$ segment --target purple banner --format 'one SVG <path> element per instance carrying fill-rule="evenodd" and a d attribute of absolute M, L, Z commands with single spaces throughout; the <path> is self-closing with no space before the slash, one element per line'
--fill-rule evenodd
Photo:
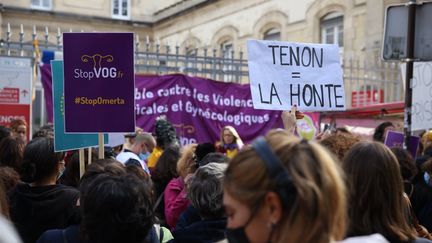
<path fill-rule="evenodd" d="M 52 84 L 52 80 L 51 65 L 47 64 L 44 64 L 40 66 L 41 80 L 42 85 L 44 89 L 44 94 L 46 109 L 48 121 L 49 123 L 53 123 L 53 105 L 52 100 L 53 102 L 52 93 L 53 95 Z"/>
<path fill-rule="evenodd" d="M 134 103 L 134 84 L 133 33 L 63 33 L 64 45 L 64 76 L 65 132 L 70 133 L 128 132 L 132 132 L 135 128 Z"/>
<path fill-rule="evenodd" d="M 388 132 L 384 142 L 386 146 L 390 148 L 395 147 L 403 147 L 404 138 L 404 134 L 399 132 L 389 131 Z M 417 150 L 419 146 L 420 138 L 421 137 L 414 136 L 410 136 L 409 141 L 409 151 L 413 157 L 414 158 L 416 158 Z"/>
<path fill-rule="evenodd" d="M 153 131 L 156 118 L 162 114 L 166 114 L 167 118 L 176 127 L 183 144 L 194 142 L 214 142 L 220 139 L 220 131 L 226 125 L 231 125 L 236 128 L 239 134 L 246 143 L 259 136 L 265 134 L 270 129 L 282 126 L 280 111 L 255 110 L 252 103 L 249 85 L 243 85 L 218 82 L 206 79 L 193 77 L 177 74 L 178 75 L 154 76 L 137 76 L 135 96 L 136 102 L 135 110 L 137 117 L 137 124 L 146 131 Z"/>

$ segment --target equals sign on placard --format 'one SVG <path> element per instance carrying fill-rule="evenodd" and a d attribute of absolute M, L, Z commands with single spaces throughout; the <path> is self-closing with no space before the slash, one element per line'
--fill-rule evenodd
<path fill-rule="evenodd" d="M 300 72 L 292 72 L 292 78 L 300 78 Z"/>

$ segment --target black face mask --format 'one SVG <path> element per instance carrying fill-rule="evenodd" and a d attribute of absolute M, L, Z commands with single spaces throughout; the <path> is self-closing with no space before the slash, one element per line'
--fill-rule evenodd
<path fill-rule="evenodd" d="M 226 228 L 226 237 L 229 243 L 249 243 L 249 241 L 245 232 L 245 230 L 246 226 L 244 226 L 233 229 Z"/>
<path fill-rule="evenodd" d="M 229 243 L 249 243 L 245 230 L 246 228 L 250 223 L 253 219 L 257 212 L 260 204 L 257 204 L 253 209 L 251 214 L 249 218 L 246 223 L 242 226 L 233 229 L 227 228 L 226 231 L 226 236 Z"/>
<path fill-rule="evenodd" d="M 226 230 L 226 237 L 229 243 L 248 243 L 250 242 L 246 234 L 245 230 L 246 228 L 253 219 L 259 208 L 257 205 L 252 211 L 252 213 L 250 217 L 245 224 L 245 225 L 232 229 L 228 228 Z M 270 233 L 267 242 L 271 242 L 272 234 L 273 236 L 274 226 L 276 225 L 272 225 Z"/>

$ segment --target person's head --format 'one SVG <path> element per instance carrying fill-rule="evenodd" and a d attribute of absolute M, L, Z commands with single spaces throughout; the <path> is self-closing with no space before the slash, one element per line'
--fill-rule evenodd
<path fill-rule="evenodd" d="M 429 173 L 431 176 L 432 174 L 432 158 L 430 158 L 426 161 L 425 161 L 421 168 L 422 170 L 423 171 Z"/>
<path fill-rule="evenodd" d="M 151 153 L 156 146 L 156 141 L 152 134 L 150 133 L 144 132 L 142 133 L 143 135 L 145 147 L 145 152 Z"/>
<path fill-rule="evenodd" d="M 0 124 L 0 143 L 2 139 L 3 141 L 3 139 L 12 135 L 12 131 L 8 128 L 4 126 L 2 126 Z"/>
<path fill-rule="evenodd" d="M 388 131 L 396 129 L 395 128 L 392 122 L 384 122 L 382 123 L 376 127 L 373 136 L 373 140 L 376 141 L 380 142 L 384 142 L 386 136 Z"/>
<path fill-rule="evenodd" d="M 429 148 L 432 148 L 432 130 L 428 130 L 430 131 L 427 131 L 422 135 L 421 140 L 422 143 L 425 151 L 427 149 Z"/>
<path fill-rule="evenodd" d="M 17 171 L 18 173 L 21 169 L 22 162 L 23 158 L 23 154 L 24 142 L 20 137 L 15 137 L 9 136 L 0 141 L 0 165 L 3 166 L 7 166 L 11 167 Z"/>
<path fill-rule="evenodd" d="M 80 200 L 86 196 L 86 192 L 88 191 L 88 187 L 92 184 L 99 174 L 100 175 L 105 174 L 114 177 L 124 175 L 127 173 L 124 165 L 118 161 L 114 159 L 110 158 L 103 159 L 99 159 L 93 162 L 88 166 L 83 175 L 80 179 L 79 185 L 80 195 Z"/>
<path fill-rule="evenodd" d="M 351 135 L 352 133 L 345 127 L 338 127 L 336 128 L 335 129 L 335 134 L 346 134 L 344 135 L 348 134 Z"/>
<path fill-rule="evenodd" d="M 214 144 L 210 143 L 201 143 L 199 144 L 198 144 L 195 151 L 196 159 L 197 164 L 199 164 L 204 157 L 208 154 L 210 153 L 214 153 L 216 150 Z"/>
<path fill-rule="evenodd" d="M 2 181 L 4 186 L 5 192 L 8 192 L 12 190 L 17 186 L 20 181 L 20 177 L 18 173 L 13 168 L 5 166 L 1 166 L 0 169 L 0 181 Z"/>
<path fill-rule="evenodd" d="M 233 126 L 225 126 L 221 131 L 221 138 L 220 136 L 221 145 L 237 144 L 239 147 L 240 149 L 243 145 L 243 142 L 239 135 Z"/>
<path fill-rule="evenodd" d="M 146 141 L 145 135 L 142 133 L 137 133 L 130 148 L 130 150 L 137 154 L 143 153 L 147 152 L 146 147 L 145 141 Z"/>
<path fill-rule="evenodd" d="M 103 174 L 108 174 L 113 176 L 117 176 L 121 175 L 126 174 L 125 166 L 123 164 L 116 160 L 111 158 L 108 158 L 104 159 L 99 159 L 93 162 L 89 165 L 85 171 L 84 175 L 81 177 L 79 186 L 80 190 L 85 191 L 85 187 L 89 184 L 91 183 L 92 179 L 94 179 L 96 175 Z"/>
<path fill-rule="evenodd" d="M 345 189 L 340 169 L 329 153 L 317 143 L 299 139 L 282 130 L 270 131 L 266 136 L 255 141 L 252 146 L 247 147 L 231 160 L 225 173 L 224 182 L 224 204 L 228 218 L 227 230 L 241 230 L 244 226 L 244 231 L 250 242 L 266 242 L 270 240 L 274 242 L 329 242 L 333 240 L 341 240 L 345 232 L 346 217 L 345 210 Z"/>
<path fill-rule="evenodd" d="M 206 165 L 210 163 L 227 163 L 229 162 L 229 158 L 225 155 L 221 153 L 217 152 L 213 152 L 215 153 L 210 153 L 204 156 L 204 157 L 199 163 L 199 167 Z"/>
<path fill-rule="evenodd" d="M 178 175 L 184 178 L 189 174 L 195 172 L 196 168 L 196 164 L 194 159 L 195 153 L 194 155 L 197 144 L 190 144 L 183 147 L 182 147 L 181 151 L 181 155 L 178 161 L 177 166 L 177 171 Z"/>
<path fill-rule="evenodd" d="M 157 118 L 155 125 L 155 130 L 156 140 L 157 146 L 158 146 L 163 149 L 164 149 L 169 146 L 177 145 L 178 147 L 179 143 L 179 142 L 177 138 L 176 131 L 172 124 L 167 120 L 165 116 L 162 116 Z"/>
<path fill-rule="evenodd" d="M 33 139 L 40 137 L 44 137 L 53 138 L 54 136 L 54 129 L 52 125 L 51 124 L 47 124 L 47 125 L 42 126 L 39 130 L 33 133 L 32 138 Z"/>
<path fill-rule="evenodd" d="M 160 181 L 168 183 L 171 179 L 178 177 L 177 168 L 177 163 L 180 157 L 180 148 L 177 146 L 171 146 L 167 148 L 163 151 L 163 152 L 159 158 L 154 170 L 152 174 L 152 178 L 156 181 Z"/>
<path fill-rule="evenodd" d="M 11 121 L 10 126 L 11 129 L 14 136 L 20 137 L 25 141 L 27 141 L 27 124 L 25 120 L 21 119 L 15 119 Z"/>
<path fill-rule="evenodd" d="M 79 151 L 75 151 L 66 161 L 67 161 L 66 168 L 63 175 L 61 176 L 59 180 L 61 184 L 77 188 L 79 186 L 80 176 Z M 92 150 L 91 158 L 91 162 L 97 160 L 97 152 L 94 150 Z M 88 153 L 84 153 L 84 161 L 88 161 Z M 84 164 L 85 170 L 88 166 L 88 163 L 85 162 Z"/>
<path fill-rule="evenodd" d="M 227 164 L 215 163 L 211 163 L 206 165 L 199 168 L 191 178 L 188 182 L 187 190 L 188 190 L 187 194 L 190 201 L 194 208 L 198 210 L 198 212 L 203 219 L 210 219 L 221 218 L 224 216 L 223 199 L 223 192 L 222 181 Z"/>
<path fill-rule="evenodd" d="M 360 141 L 361 140 L 357 137 L 350 134 L 339 133 L 333 134 L 332 134 L 318 142 L 322 145 L 332 152 L 332 153 L 338 157 L 340 161 L 342 161 L 345 155 L 352 146 L 356 143 Z"/>
<path fill-rule="evenodd" d="M 398 162 L 392 151 L 383 144 L 378 142 L 362 142 L 356 144 L 348 153 L 343 162 L 343 168 L 346 174 L 347 186 L 349 194 L 348 207 L 349 217 L 349 226 L 348 235 L 351 236 L 379 233 L 388 239 L 392 239 L 398 242 L 412 240 L 414 236 L 413 232 L 406 220 L 404 212 L 406 206 L 403 200 L 403 183 L 399 168 Z"/>
<path fill-rule="evenodd" d="M 65 157 L 63 152 L 54 152 L 54 143 L 53 139 L 47 138 L 37 138 L 30 141 L 26 146 L 24 150 L 23 162 L 22 167 L 22 171 L 23 181 L 28 182 L 37 182 L 48 179 L 53 177 L 57 177 L 64 171 L 65 167 L 64 157 Z"/>
<path fill-rule="evenodd" d="M 392 147 L 391 150 L 395 156 L 399 164 L 400 170 L 401 175 L 403 180 L 411 180 L 417 173 L 417 169 L 413 158 L 411 154 L 406 150 L 402 148 L 396 147 Z"/>
<path fill-rule="evenodd" d="M 152 189 L 150 185 L 139 179 L 134 175 L 128 174 L 116 176 L 112 176 L 107 174 L 99 174 L 87 188 L 83 193 L 85 195 L 80 200 L 82 211 L 82 215 L 81 230 L 86 240 L 97 243 L 108 243 L 121 242 L 142 243 L 154 223 Z"/>

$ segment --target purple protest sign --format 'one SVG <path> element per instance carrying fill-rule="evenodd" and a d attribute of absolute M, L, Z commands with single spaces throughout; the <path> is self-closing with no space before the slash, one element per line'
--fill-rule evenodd
<path fill-rule="evenodd" d="M 64 45 L 64 73 L 65 117 L 65 132 L 70 133 L 128 132 L 133 132 L 135 128 L 134 97 L 134 84 L 133 33 L 63 33 Z"/>
<path fill-rule="evenodd" d="M 395 147 L 403 147 L 404 138 L 404 134 L 399 132 L 392 131 L 388 131 L 388 132 L 385 139 L 384 144 L 390 148 Z M 410 136 L 409 141 L 409 151 L 413 157 L 414 158 L 416 157 L 417 151 L 419 145 L 420 139 L 420 137 L 414 136 Z"/>

